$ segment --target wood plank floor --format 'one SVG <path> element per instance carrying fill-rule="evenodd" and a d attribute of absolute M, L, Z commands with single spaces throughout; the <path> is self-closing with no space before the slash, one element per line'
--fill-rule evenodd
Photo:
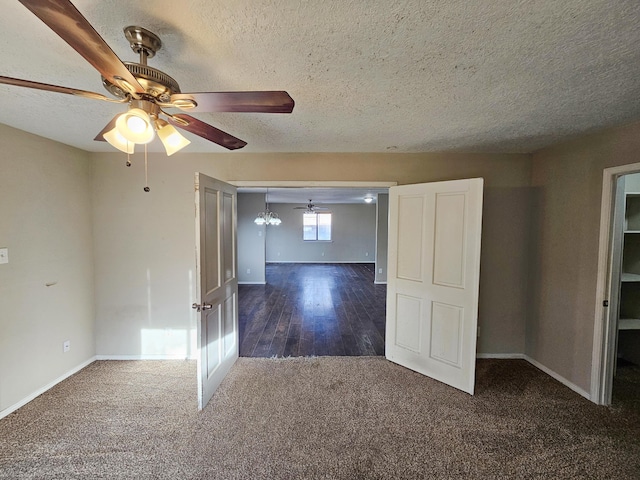
<path fill-rule="evenodd" d="M 239 285 L 239 319 L 240 355 L 247 357 L 294 356 L 337 356 L 384 355 L 384 347 L 386 304 L 386 285 L 374 285 L 374 264 L 267 264 L 266 269 L 267 285 Z"/>

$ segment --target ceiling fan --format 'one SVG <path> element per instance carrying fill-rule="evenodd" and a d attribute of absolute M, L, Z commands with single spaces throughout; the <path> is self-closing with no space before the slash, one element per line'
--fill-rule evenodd
<path fill-rule="evenodd" d="M 167 74 L 147 65 L 147 59 L 152 58 L 162 45 L 160 38 L 150 31 L 138 26 L 129 26 L 123 29 L 133 51 L 139 55 L 139 63 L 121 61 L 97 32 L 69 0 L 18 0 L 89 62 L 102 76 L 102 84 L 113 97 L 77 89 L 0 76 L 0 84 L 5 84 L 67 94 L 110 102 L 128 104 L 128 111 L 113 118 L 94 139 L 100 141 L 106 141 L 123 152 L 133 153 L 135 144 L 146 144 L 154 138 L 156 133 L 164 145 L 169 156 L 190 143 L 174 127 L 193 133 L 230 150 L 243 148 L 246 142 L 189 115 L 181 113 L 167 113 L 164 108 L 174 108 L 191 112 L 236 112 L 291 113 L 295 103 L 286 91 L 257 91 L 182 93 L 177 82 Z"/>
<path fill-rule="evenodd" d="M 306 211 L 303 213 L 314 213 L 318 211 L 325 211 L 330 210 L 327 208 L 318 206 L 312 203 L 312 199 L 309 199 L 309 203 L 304 207 L 301 206 L 297 207 L 292 207 L 295 209 L 301 209 Z"/>

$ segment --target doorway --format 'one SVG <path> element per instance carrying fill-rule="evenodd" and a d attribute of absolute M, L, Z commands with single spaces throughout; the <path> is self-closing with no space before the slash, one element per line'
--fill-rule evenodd
<path fill-rule="evenodd" d="M 592 399 L 602 405 L 618 404 L 640 409 L 640 329 L 640 163 L 626 166 L 605 169 L 603 176 L 603 186 L 597 295 L 596 321 L 595 325 L 592 388 Z"/>
<path fill-rule="evenodd" d="M 392 182 L 366 185 L 361 183 L 332 182 L 328 185 L 297 186 L 289 184 L 274 186 L 243 186 L 239 190 L 238 227 L 240 355 L 257 357 L 288 356 L 383 355 L 385 329 L 388 187 Z M 330 239 L 307 239 L 303 223 L 308 203 L 318 207 L 319 215 L 330 215 L 332 219 Z M 275 225 L 255 225 L 254 220 L 266 209 L 282 221 Z"/>

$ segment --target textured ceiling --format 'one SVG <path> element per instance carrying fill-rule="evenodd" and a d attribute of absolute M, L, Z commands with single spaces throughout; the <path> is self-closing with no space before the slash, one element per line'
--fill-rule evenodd
<path fill-rule="evenodd" d="M 575 134 L 640 120 L 640 2 L 636 0 L 435 0 L 373 1 L 369 0 L 301 1 L 286 0 L 102 1 L 78 0 L 73 2 L 122 60 L 137 61 L 122 33 L 122 28 L 135 23 L 157 33 L 165 45 L 148 64 L 176 78 L 183 92 L 248 90 L 287 90 L 297 103 L 292 115 L 228 113 L 193 115 L 248 142 L 243 152 L 417 152 L 440 151 L 529 152 Z M 104 93 L 98 72 L 19 2 L 3 2 L 0 20 L 0 75 Z M 0 84 L 0 122 L 90 151 L 114 151 L 108 144 L 91 140 L 123 106 Z M 225 152 L 222 148 L 187 133 L 192 143 L 185 152 Z M 161 143 L 153 141 L 151 151 L 161 151 Z"/>

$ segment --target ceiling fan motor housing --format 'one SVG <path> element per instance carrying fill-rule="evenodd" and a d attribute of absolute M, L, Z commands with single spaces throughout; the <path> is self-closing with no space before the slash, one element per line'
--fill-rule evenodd
<path fill-rule="evenodd" d="M 140 55 L 140 63 L 128 62 L 123 62 L 126 67 L 145 90 L 147 96 L 157 100 L 162 103 L 166 103 L 170 102 L 170 96 L 176 93 L 181 93 L 177 81 L 165 73 L 146 64 L 147 58 L 152 58 L 162 45 L 160 38 L 152 32 L 139 26 L 129 26 L 124 28 L 124 32 L 125 36 L 130 43 L 131 49 L 136 53 Z M 119 98 L 127 98 L 128 94 L 120 86 L 116 85 L 102 77 L 103 84 L 106 89 L 115 96 Z"/>
<path fill-rule="evenodd" d="M 171 95 L 181 92 L 177 81 L 165 73 L 159 70 L 149 66 L 131 62 L 123 62 L 126 67 L 145 90 L 146 94 L 163 103 L 169 103 Z M 118 98 L 126 98 L 128 94 L 123 89 L 102 77 L 103 86 L 111 93 Z"/>

